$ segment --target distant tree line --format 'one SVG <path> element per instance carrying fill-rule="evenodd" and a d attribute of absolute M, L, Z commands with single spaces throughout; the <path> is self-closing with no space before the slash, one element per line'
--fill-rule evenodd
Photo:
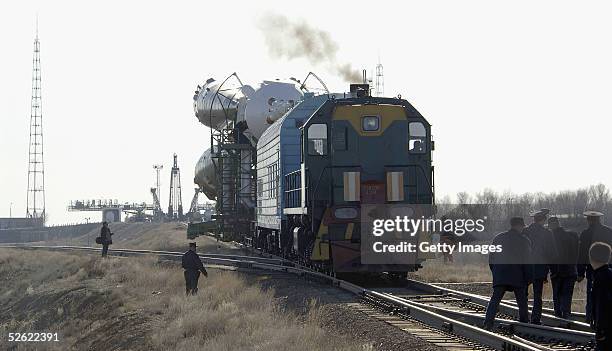
<path fill-rule="evenodd" d="M 475 194 L 464 192 L 457 193 L 455 200 L 448 195 L 436 201 L 438 205 L 438 213 L 455 213 L 450 217 L 460 217 L 460 215 L 485 216 L 489 219 L 491 230 L 502 230 L 507 227 L 507 222 L 510 217 L 515 216 L 525 217 L 526 223 L 530 224 L 529 215 L 532 211 L 547 208 L 551 210 L 551 214 L 559 217 L 563 226 L 573 230 L 580 230 L 586 226 L 583 215 L 585 210 L 595 210 L 604 213 L 604 222 L 612 223 L 612 197 L 608 188 L 603 183 L 575 190 L 569 190 L 547 193 L 542 192 L 517 194 L 507 191 L 500 193 L 488 188 Z"/>

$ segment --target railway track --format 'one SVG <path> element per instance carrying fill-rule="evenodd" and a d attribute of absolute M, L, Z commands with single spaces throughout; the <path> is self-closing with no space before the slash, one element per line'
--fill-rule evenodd
<path fill-rule="evenodd" d="M 460 300 L 465 303 L 470 303 L 476 312 L 484 311 L 489 301 L 489 297 L 448 288 L 433 284 L 429 284 L 414 280 L 408 280 L 408 284 L 412 287 L 416 287 L 421 290 L 431 294 L 440 295 L 447 295 L 450 300 Z M 563 319 L 550 314 L 551 309 L 543 309 L 542 320 L 543 325 L 587 332 L 591 331 L 589 324 L 579 320 L 578 318 L 572 319 Z M 519 311 L 515 302 L 511 302 L 505 300 L 500 303 L 499 312 L 499 316 L 518 320 L 519 315 Z M 395 291 L 388 291 L 395 295 L 401 296 L 401 290 Z"/>
<path fill-rule="evenodd" d="M 237 270 L 262 270 L 284 272 L 325 282 L 356 295 L 361 303 L 351 304 L 357 309 L 373 317 L 384 321 L 439 346 L 452 350 L 517 350 L 521 351 L 546 350 L 593 350 L 593 334 L 584 328 L 585 323 L 557 318 L 549 315 L 543 316 L 543 326 L 539 326 L 517 322 L 518 309 L 511 304 L 501 303 L 493 332 L 479 328 L 484 318 L 484 307 L 488 301 L 486 297 L 454 290 L 416 281 L 408 281 L 414 291 L 422 292 L 407 294 L 387 289 L 369 289 L 302 267 L 281 258 L 215 254 L 199 254 L 207 266 Z M 179 260 L 183 256 L 181 252 L 124 249 L 110 249 L 108 255 L 124 257 L 152 255 L 169 260 Z M 0 248 L 16 248 L 36 250 L 77 251 L 92 253 L 100 253 L 100 248 L 77 246 L 10 245 L 0 245 Z"/>
<path fill-rule="evenodd" d="M 590 332 L 554 327 L 543 325 L 541 326 L 518 322 L 507 315 L 498 315 L 493 329 L 496 333 L 526 341 L 543 349 L 550 350 L 589 350 L 593 348 L 592 340 L 594 335 Z M 484 307 L 465 299 L 460 299 L 449 294 L 437 295 L 416 295 L 404 297 L 398 297 L 387 293 L 383 293 L 400 304 L 405 304 L 409 306 L 417 306 L 439 314 L 471 325 L 478 326 L 484 322 Z"/>

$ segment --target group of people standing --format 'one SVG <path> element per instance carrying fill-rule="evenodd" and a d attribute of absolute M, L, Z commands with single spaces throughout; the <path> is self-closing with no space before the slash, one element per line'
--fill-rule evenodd
<path fill-rule="evenodd" d="M 510 291 L 514 293 L 519 310 L 519 320 L 526 323 L 541 324 L 544 285 L 550 281 L 553 292 L 554 314 L 560 318 L 570 318 L 572 299 L 575 283 L 587 279 L 587 292 L 585 309 L 587 322 L 591 324 L 596 332 L 598 348 L 604 350 L 612 350 L 612 308 L 612 271 L 609 265 L 612 248 L 612 229 L 602 224 L 601 219 L 604 214 L 594 211 L 583 212 L 588 226 L 580 235 L 562 227 L 558 217 L 549 216 L 549 209 L 542 209 L 531 214 L 533 221 L 527 228 L 522 217 L 513 217 L 510 221 L 511 230 L 498 234 L 493 240 L 493 245 L 502 245 L 502 251 L 489 254 L 489 261 L 493 279 L 493 292 L 486 311 L 484 327 L 491 330 L 500 303 L 506 291 Z M 532 285 L 533 303 L 530 319 L 528 308 L 528 285 Z"/>

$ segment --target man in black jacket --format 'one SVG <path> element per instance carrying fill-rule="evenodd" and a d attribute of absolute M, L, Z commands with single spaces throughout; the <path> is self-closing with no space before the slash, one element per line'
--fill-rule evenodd
<path fill-rule="evenodd" d="M 196 243 L 192 241 L 189 245 L 189 250 L 185 252 L 182 258 L 182 266 L 184 270 L 184 274 L 186 285 L 186 295 L 196 295 L 198 291 L 198 283 L 200 272 L 206 277 L 208 275 L 206 270 L 203 265 L 202 261 L 196 252 Z"/>
<path fill-rule="evenodd" d="M 113 234 L 110 229 L 108 225 L 108 222 L 104 221 L 102 226 L 100 234 L 101 240 L 102 246 L 103 244 L 102 253 L 102 257 L 107 257 L 108 249 L 109 245 L 113 244 L 112 243 L 112 236 Z"/>
<path fill-rule="evenodd" d="M 543 286 L 548 280 L 548 274 L 550 270 L 550 266 L 556 259 L 557 255 L 552 233 L 544 227 L 549 210 L 547 209 L 542 209 L 532 214 L 533 219 L 533 223 L 526 228 L 523 233 L 531 241 L 531 261 L 533 264 L 533 299 L 534 299 L 531 317 L 531 323 L 536 324 L 541 324 Z"/>
<path fill-rule="evenodd" d="M 528 322 L 528 312 L 527 289 L 528 285 L 532 280 L 532 267 L 529 263 L 529 258 L 531 247 L 529 240 L 521 233 L 524 227 L 524 221 L 522 217 L 515 217 L 510 220 L 511 228 L 509 231 L 498 234 L 493 240 L 492 245 L 501 245 L 503 251 L 491 253 L 489 257 L 490 268 L 493 276 L 493 291 L 492 296 L 486 310 L 486 314 L 484 324 L 484 328 L 491 329 L 501 301 L 506 291 L 513 291 L 519 310 L 519 318 L 521 322 Z"/>
<path fill-rule="evenodd" d="M 595 211 L 587 211 L 582 214 L 587 218 L 588 228 L 583 231 L 580 236 L 580 244 L 577 271 L 578 269 L 578 282 L 582 281 L 586 276 L 587 282 L 587 298 L 585 311 L 586 313 L 586 319 L 588 323 L 592 323 L 592 296 L 591 292 L 592 288 L 592 275 L 593 271 L 591 266 L 589 263 L 589 250 L 593 242 L 602 242 L 612 246 L 612 229 L 602 224 L 601 221 L 602 213 Z"/>
<path fill-rule="evenodd" d="M 561 227 L 557 217 L 550 217 L 548 221 L 548 227 L 552 232 L 555 245 L 558 255 L 556 261 L 550 266 L 551 272 L 551 281 L 553 292 L 554 311 L 556 316 L 562 318 L 569 318 L 571 313 L 571 306 L 574 287 L 577 277 L 577 266 L 579 239 L 577 233 L 568 231 Z"/>
<path fill-rule="evenodd" d="M 612 350 L 612 271 L 609 265 L 611 253 L 611 247 L 607 244 L 600 242 L 594 242 L 590 248 L 589 253 L 590 265 L 593 270 L 592 275 L 592 314 L 596 340 L 597 345 L 596 350 L 607 351 Z"/>

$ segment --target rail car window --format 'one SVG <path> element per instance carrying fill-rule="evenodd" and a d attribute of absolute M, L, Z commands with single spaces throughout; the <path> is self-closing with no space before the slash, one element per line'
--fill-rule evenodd
<path fill-rule="evenodd" d="M 410 122 L 409 125 L 409 151 L 412 153 L 426 153 L 426 130 L 424 125 L 420 122 Z"/>
<path fill-rule="evenodd" d="M 327 155 L 327 124 L 312 124 L 308 129 L 308 153 L 311 155 L 318 155 L 322 156 Z"/>
<path fill-rule="evenodd" d="M 270 193 L 268 197 L 271 198 L 277 198 L 278 189 L 278 164 L 274 164 L 270 166 L 268 166 L 268 176 L 269 178 L 268 183 L 269 191 Z"/>

